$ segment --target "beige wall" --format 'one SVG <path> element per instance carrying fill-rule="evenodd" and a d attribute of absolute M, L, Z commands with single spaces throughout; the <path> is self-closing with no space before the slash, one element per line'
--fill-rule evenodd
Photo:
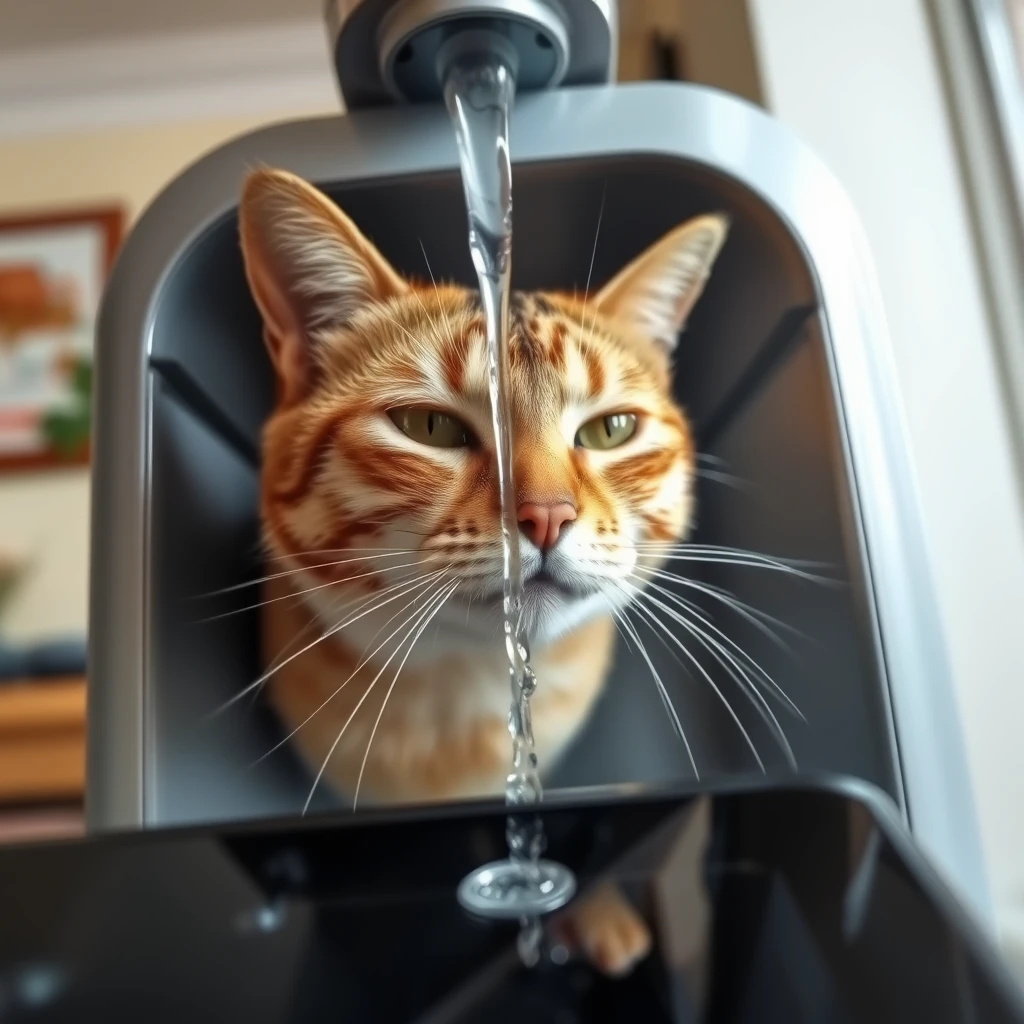
<path fill-rule="evenodd" d="M 685 66 L 688 80 L 729 92 L 758 104 L 763 104 L 761 78 L 749 16 L 749 0 L 679 0 L 686 29 L 686 45 Z"/>
<path fill-rule="evenodd" d="M 0 214 L 111 201 L 121 202 L 131 218 L 136 217 L 169 179 L 209 148 L 258 124 L 263 119 L 249 118 L 114 129 L 98 132 L 0 143 Z M 89 507 L 89 483 L 87 470 L 0 475 L 0 547 L 27 555 L 33 561 L 32 571 L 2 624 L 4 637 L 27 640 L 64 632 L 85 633 L 87 618 Z"/>
<path fill-rule="evenodd" d="M 1018 60 L 1018 69 L 1024 79 L 1024 0 L 1009 0 L 1008 6 L 1011 24 L 1014 33 Z"/>
<path fill-rule="evenodd" d="M 657 31 L 667 38 L 681 39 L 683 27 L 683 6 L 680 0 L 619 0 L 619 56 L 618 77 L 620 81 L 644 80 L 652 75 L 652 34 Z"/>

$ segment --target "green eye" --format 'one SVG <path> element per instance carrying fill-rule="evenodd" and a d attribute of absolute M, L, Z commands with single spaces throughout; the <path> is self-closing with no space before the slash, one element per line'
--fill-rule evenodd
<path fill-rule="evenodd" d="M 448 414 L 435 410 L 416 408 L 401 408 L 388 411 L 388 415 L 403 433 L 411 439 L 419 443 L 436 448 L 453 448 L 466 447 L 471 443 L 472 435 L 466 426 L 458 419 Z"/>
<path fill-rule="evenodd" d="M 580 447 L 592 450 L 609 450 L 620 446 L 635 435 L 638 425 L 638 417 L 631 413 L 619 413 L 595 418 L 583 425 L 576 435 L 575 444 Z"/>

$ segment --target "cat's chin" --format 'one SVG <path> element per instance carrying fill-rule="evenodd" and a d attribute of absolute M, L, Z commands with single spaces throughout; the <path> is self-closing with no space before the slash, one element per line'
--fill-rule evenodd
<path fill-rule="evenodd" d="M 596 590 L 582 590 L 569 588 L 544 577 L 535 577 L 524 584 L 522 614 L 523 626 L 532 647 L 538 648 L 555 641 L 599 615 L 609 613 L 608 599 Z M 492 644 L 496 632 L 500 632 L 502 623 L 502 594 L 496 593 L 485 597 L 461 598 L 452 604 L 449 622 L 486 643 Z"/>
<path fill-rule="evenodd" d="M 533 644 L 543 644 L 572 628 L 567 624 L 575 618 L 574 611 L 585 599 L 583 595 L 566 589 L 552 580 L 535 578 L 524 584 L 522 611 L 524 629 Z"/>

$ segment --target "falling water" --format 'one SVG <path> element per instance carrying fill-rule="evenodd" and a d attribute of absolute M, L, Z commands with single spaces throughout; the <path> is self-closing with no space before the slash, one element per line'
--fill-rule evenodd
<path fill-rule="evenodd" d="M 512 226 L 511 169 L 508 136 L 509 113 L 515 94 L 515 78 L 505 63 L 493 55 L 477 52 L 456 60 L 448 70 L 443 91 L 457 136 L 469 223 L 469 243 L 485 313 L 489 364 L 489 387 L 500 496 L 503 567 L 503 629 L 511 689 L 509 728 L 512 739 L 512 765 L 506 784 L 506 803 L 513 808 L 526 808 L 543 798 L 530 716 L 530 698 L 536 686 L 522 625 L 522 592 L 516 503 L 512 474 L 511 421 L 507 380 Z M 479 890 L 481 897 L 527 906 L 532 892 L 538 904 L 546 902 L 555 885 L 549 870 L 565 872 L 564 868 L 539 861 L 545 839 L 538 816 L 510 815 L 507 831 L 511 867 L 515 868 Z M 527 962 L 534 956 L 540 930 L 535 917 L 524 915 L 521 949 Z"/>

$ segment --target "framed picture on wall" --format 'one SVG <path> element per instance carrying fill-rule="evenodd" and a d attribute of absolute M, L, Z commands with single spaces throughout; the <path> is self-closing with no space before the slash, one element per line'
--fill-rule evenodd
<path fill-rule="evenodd" d="M 109 207 L 31 216 L 0 216 L 0 472 L 87 464 L 90 450 L 94 333 L 100 297 L 124 231 L 124 214 L 120 208 Z"/>

